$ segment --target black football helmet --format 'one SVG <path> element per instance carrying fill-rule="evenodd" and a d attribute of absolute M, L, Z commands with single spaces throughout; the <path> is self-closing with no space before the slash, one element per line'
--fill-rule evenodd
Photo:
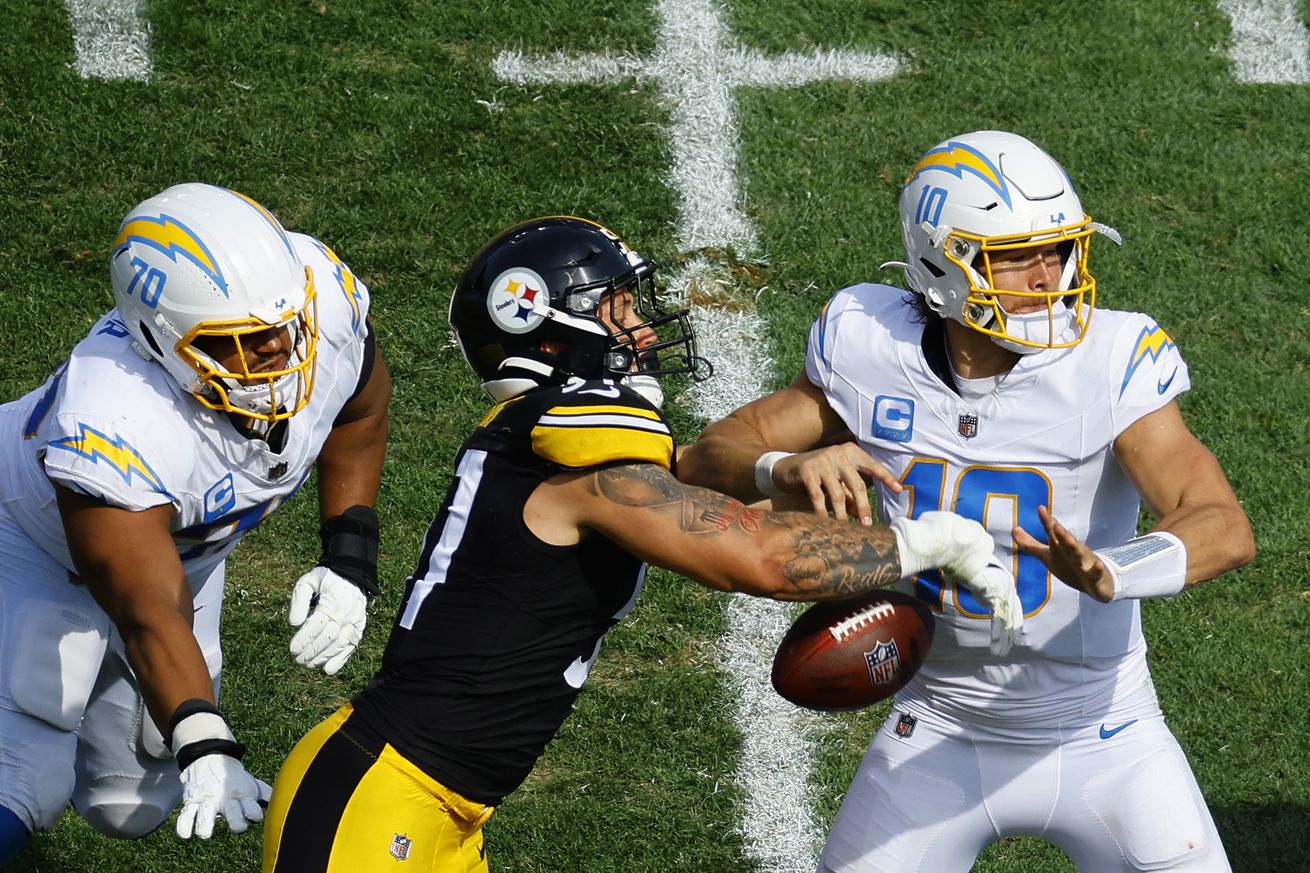
<path fill-rule="evenodd" d="M 605 227 L 575 216 L 537 217 L 499 233 L 473 256 L 459 279 L 450 303 L 449 321 L 466 360 L 492 398 L 498 402 L 536 386 L 562 383 L 571 377 L 591 379 L 688 373 L 696 380 L 709 376 L 709 363 L 697 356 L 687 309 L 665 312 L 658 303 L 653 277 L 656 268 Z M 642 324 L 612 332 L 598 315 L 618 289 L 630 289 Z M 638 351 L 634 335 L 649 328 L 657 331 L 658 342 Z M 561 340 L 560 351 L 545 352 L 540 345 L 547 339 Z"/>

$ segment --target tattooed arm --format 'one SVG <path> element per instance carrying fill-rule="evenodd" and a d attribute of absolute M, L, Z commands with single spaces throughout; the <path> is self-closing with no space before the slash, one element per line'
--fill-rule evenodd
<path fill-rule="evenodd" d="M 896 537 L 887 526 L 854 526 L 804 512 L 761 512 L 714 491 L 681 483 L 665 470 L 653 464 L 630 464 L 556 476 L 531 498 L 524 516 L 531 528 L 550 543 L 565 544 L 591 531 L 604 535 L 642 559 L 688 576 L 709 587 L 784 600 L 816 600 L 846 597 L 893 582 L 902 576 Z"/>

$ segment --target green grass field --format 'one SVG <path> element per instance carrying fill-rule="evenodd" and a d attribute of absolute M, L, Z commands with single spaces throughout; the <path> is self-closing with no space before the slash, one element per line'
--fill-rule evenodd
<path fill-rule="evenodd" d="M 651 54 L 658 49 L 655 4 L 595 0 L 462 3 L 148 0 L 150 76 L 146 82 L 82 79 L 74 68 L 74 35 L 64 4 L 12 0 L 0 73 L 0 207 L 11 229 L 0 236 L 0 399 L 13 399 L 38 384 L 111 303 L 105 256 L 121 216 L 139 200 L 175 182 L 197 179 L 234 187 L 264 202 L 285 224 L 326 240 L 372 288 L 377 333 L 396 382 L 388 466 L 381 501 L 384 588 L 361 650 L 337 678 L 308 673 L 289 658 L 285 603 L 292 581 L 318 556 L 314 499 L 302 496 L 252 535 L 229 568 L 224 705 L 255 772 L 270 780 L 294 741 L 372 674 L 423 531 L 447 486 L 452 452 L 486 407 L 480 390 L 447 340 L 446 301 L 464 259 L 501 226 L 541 213 L 575 213 L 599 219 L 672 271 L 696 253 L 680 250 L 679 195 L 670 184 L 670 109 L 653 83 L 516 85 L 497 78 L 491 64 L 500 51 Z M 709 253 L 735 271 L 767 322 L 768 387 L 784 384 L 800 367 L 807 324 L 831 292 L 854 281 L 883 278 L 876 265 L 900 255 L 895 212 L 898 182 L 920 152 L 952 133 L 993 126 L 1028 134 L 1065 163 L 1090 213 L 1124 233 L 1124 247 L 1099 244 L 1094 261 L 1103 306 L 1150 311 L 1172 333 L 1190 364 L 1194 386 L 1182 403 L 1193 429 L 1219 457 L 1253 521 L 1260 552 L 1255 563 L 1184 597 L 1145 607 L 1154 676 L 1168 719 L 1190 757 L 1238 873 L 1310 871 L 1310 535 L 1304 466 L 1310 406 L 1307 208 L 1310 204 L 1310 86 L 1239 82 L 1226 56 L 1232 24 L 1213 2 L 1116 0 L 1090 4 L 971 3 L 960 0 L 733 0 L 722 14 L 736 41 L 766 55 L 837 48 L 899 55 L 904 70 L 883 82 L 825 81 L 793 89 L 737 90 L 739 207 L 758 239 L 757 251 Z M 726 598 L 657 572 L 632 617 L 613 632 L 577 710 L 526 785 L 501 807 L 487 829 L 493 871 L 757 870 L 740 829 L 745 797 L 734 779 L 742 748 L 716 655 Z M 10 867 L 19 872 L 257 870 L 261 832 L 183 844 L 167 828 L 139 842 L 109 842 L 69 815 Z M 881 710 L 830 719 L 818 742 L 815 792 L 822 821 L 830 819 Z M 1062 853 L 1032 839 L 1008 839 L 985 852 L 978 872 L 1072 871 Z M 681 438 L 693 439 L 702 423 L 672 403 Z"/>

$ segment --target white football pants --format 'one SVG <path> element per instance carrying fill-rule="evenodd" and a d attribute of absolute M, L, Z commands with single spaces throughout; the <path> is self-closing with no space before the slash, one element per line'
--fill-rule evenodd
<path fill-rule="evenodd" d="M 916 721 L 907 737 L 895 731 L 905 710 L 899 703 L 871 742 L 829 834 L 817 870 L 824 873 L 967 873 L 985 846 L 1002 836 L 1023 835 L 1041 838 L 1061 847 L 1083 873 L 1139 873 L 1143 871 L 1186 871 L 1190 873 L 1231 873 L 1218 833 L 1185 756 L 1155 706 L 1153 715 L 1046 730 L 1007 730 L 959 721 L 916 709 Z"/>
<path fill-rule="evenodd" d="M 34 544 L 0 512 L 0 690 L 0 802 L 34 832 L 51 828 L 70 801 L 89 824 L 112 837 L 139 837 L 165 822 L 182 796 L 178 767 L 144 705 L 113 624 L 84 587 L 71 583 L 67 570 Z M 221 670 L 219 627 L 224 570 L 221 562 L 192 583 L 195 594 L 194 631 L 206 659 L 217 692 Z"/>

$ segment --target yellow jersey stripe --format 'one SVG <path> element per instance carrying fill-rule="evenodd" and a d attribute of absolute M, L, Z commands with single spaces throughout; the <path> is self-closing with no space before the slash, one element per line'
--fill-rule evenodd
<path fill-rule="evenodd" d="M 531 433 L 533 451 L 541 458 L 566 467 L 581 468 L 619 461 L 650 462 L 668 469 L 672 466 L 673 440 L 666 430 L 659 432 L 620 426 L 557 427 L 540 424 Z"/>

